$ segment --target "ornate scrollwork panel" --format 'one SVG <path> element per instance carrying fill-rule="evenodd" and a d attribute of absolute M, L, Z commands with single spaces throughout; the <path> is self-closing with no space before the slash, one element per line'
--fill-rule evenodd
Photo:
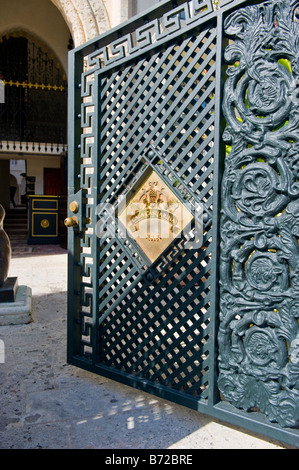
<path fill-rule="evenodd" d="M 219 344 L 219 374 L 218 385 L 223 398 L 239 408 L 246 410 L 257 409 L 266 414 L 271 422 L 277 422 L 283 427 L 297 427 L 299 423 L 299 182 L 299 103 L 297 92 L 299 77 L 299 2 L 284 0 L 269 2 L 244 8 L 234 12 L 227 17 L 224 27 L 226 35 L 233 39 L 225 52 L 225 59 L 228 65 L 224 94 L 223 109 L 227 125 L 223 136 L 227 146 L 222 192 L 220 281 L 221 285 L 220 325 L 218 338 Z"/>

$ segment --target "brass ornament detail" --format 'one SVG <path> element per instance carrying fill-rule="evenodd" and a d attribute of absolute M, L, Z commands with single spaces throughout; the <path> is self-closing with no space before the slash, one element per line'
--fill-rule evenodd
<path fill-rule="evenodd" d="M 69 208 L 71 212 L 76 213 L 79 211 L 79 206 L 78 202 L 74 201 L 73 201 L 69 204 Z"/>
<path fill-rule="evenodd" d="M 50 223 L 48 219 L 43 219 L 40 224 L 43 229 L 47 229 L 50 225 Z"/>
<path fill-rule="evenodd" d="M 72 216 L 65 219 L 64 222 L 65 226 L 70 228 L 71 227 L 75 228 L 78 227 L 79 223 L 79 221 L 77 217 L 76 216 Z"/>
<path fill-rule="evenodd" d="M 227 125 L 223 137 L 228 145 L 222 187 L 221 244 L 220 273 L 220 321 L 218 338 L 219 352 L 219 373 L 218 384 L 222 397 L 236 407 L 248 411 L 257 409 L 267 415 L 271 422 L 276 422 L 283 427 L 297 427 L 299 423 L 299 188 L 299 103 L 296 86 L 299 82 L 299 4 L 285 0 L 269 2 L 235 11 L 225 21 L 225 33 L 234 40 L 225 50 L 225 60 L 229 64 L 224 92 L 223 109 Z"/>
<path fill-rule="evenodd" d="M 145 181 L 136 191 L 134 195 L 120 211 L 118 218 L 124 226 L 129 234 L 135 241 L 143 251 L 151 262 L 155 261 L 176 237 L 178 237 L 186 226 L 191 222 L 193 216 L 161 179 L 156 172 L 152 171 Z"/>

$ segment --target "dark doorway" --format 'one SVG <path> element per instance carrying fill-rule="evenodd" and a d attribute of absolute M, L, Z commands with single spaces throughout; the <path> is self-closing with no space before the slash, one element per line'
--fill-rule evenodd
<path fill-rule="evenodd" d="M 44 171 L 44 194 L 49 195 L 61 196 L 61 188 L 62 184 L 61 177 L 61 172 L 60 168 L 45 168 Z"/>

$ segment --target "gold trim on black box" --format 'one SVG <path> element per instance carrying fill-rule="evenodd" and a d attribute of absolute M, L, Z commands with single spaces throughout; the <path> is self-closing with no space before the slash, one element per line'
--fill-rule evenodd
<path fill-rule="evenodd" d="M 46 209 L 45 208 L 39 207 L 35 207 L 35 202 L 42 201 L 44 202 L 44 200 L 40 199 L 40 197 L 32 199 L 32 210 L 38 211 L 38 210 L 42 211 Z M 57 211 L 59 206 L 58 205 L 58 200 L 55 200 L 56 206 L 55 208 L 46 208 L 47 210 L 52 211 Z"/>
<path fill-rule="evenodd" d="M 32 238 L 47 237 L 57 238 L 58 236 L 58 213 L 54 214 L 52 213 L 54 212 L 43 212 L 42 214 L 39 212 L 32 212 L 31 225 L 32 228 L 31 233 L 32 231 L 31 236 Z M 36 235 L 34 233 L 34 216 L 36 215 L 40 215 L 38 216 L 45 215 L 55 215 L 56 221 L 55 227 L 56 225 L 56 231 L 55 235 L 50 234 L 40 235 L 42 234 Z"/>

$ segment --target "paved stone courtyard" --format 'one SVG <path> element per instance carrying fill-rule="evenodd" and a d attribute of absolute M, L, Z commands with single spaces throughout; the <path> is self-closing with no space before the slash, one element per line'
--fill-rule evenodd
<path fill-rule="evenodd" d="M 19 277 L 19 285 L 30 285 L 33 295 L 32 322 L 26 325 L 0 326 L 0 339 L 5 343 L 5 362 L 0 364 L 0 449 L 189 449 L 277 449 L 286 448 L 281 443 L 255 436 L 237 428 L 229 426 L 186 408 L 66 364 L 67 284 L 67 252 L 56 246 L 33 247 L 32 252 L 20 243 L 18 248 L 15 243 L 10 275 Z"/>

